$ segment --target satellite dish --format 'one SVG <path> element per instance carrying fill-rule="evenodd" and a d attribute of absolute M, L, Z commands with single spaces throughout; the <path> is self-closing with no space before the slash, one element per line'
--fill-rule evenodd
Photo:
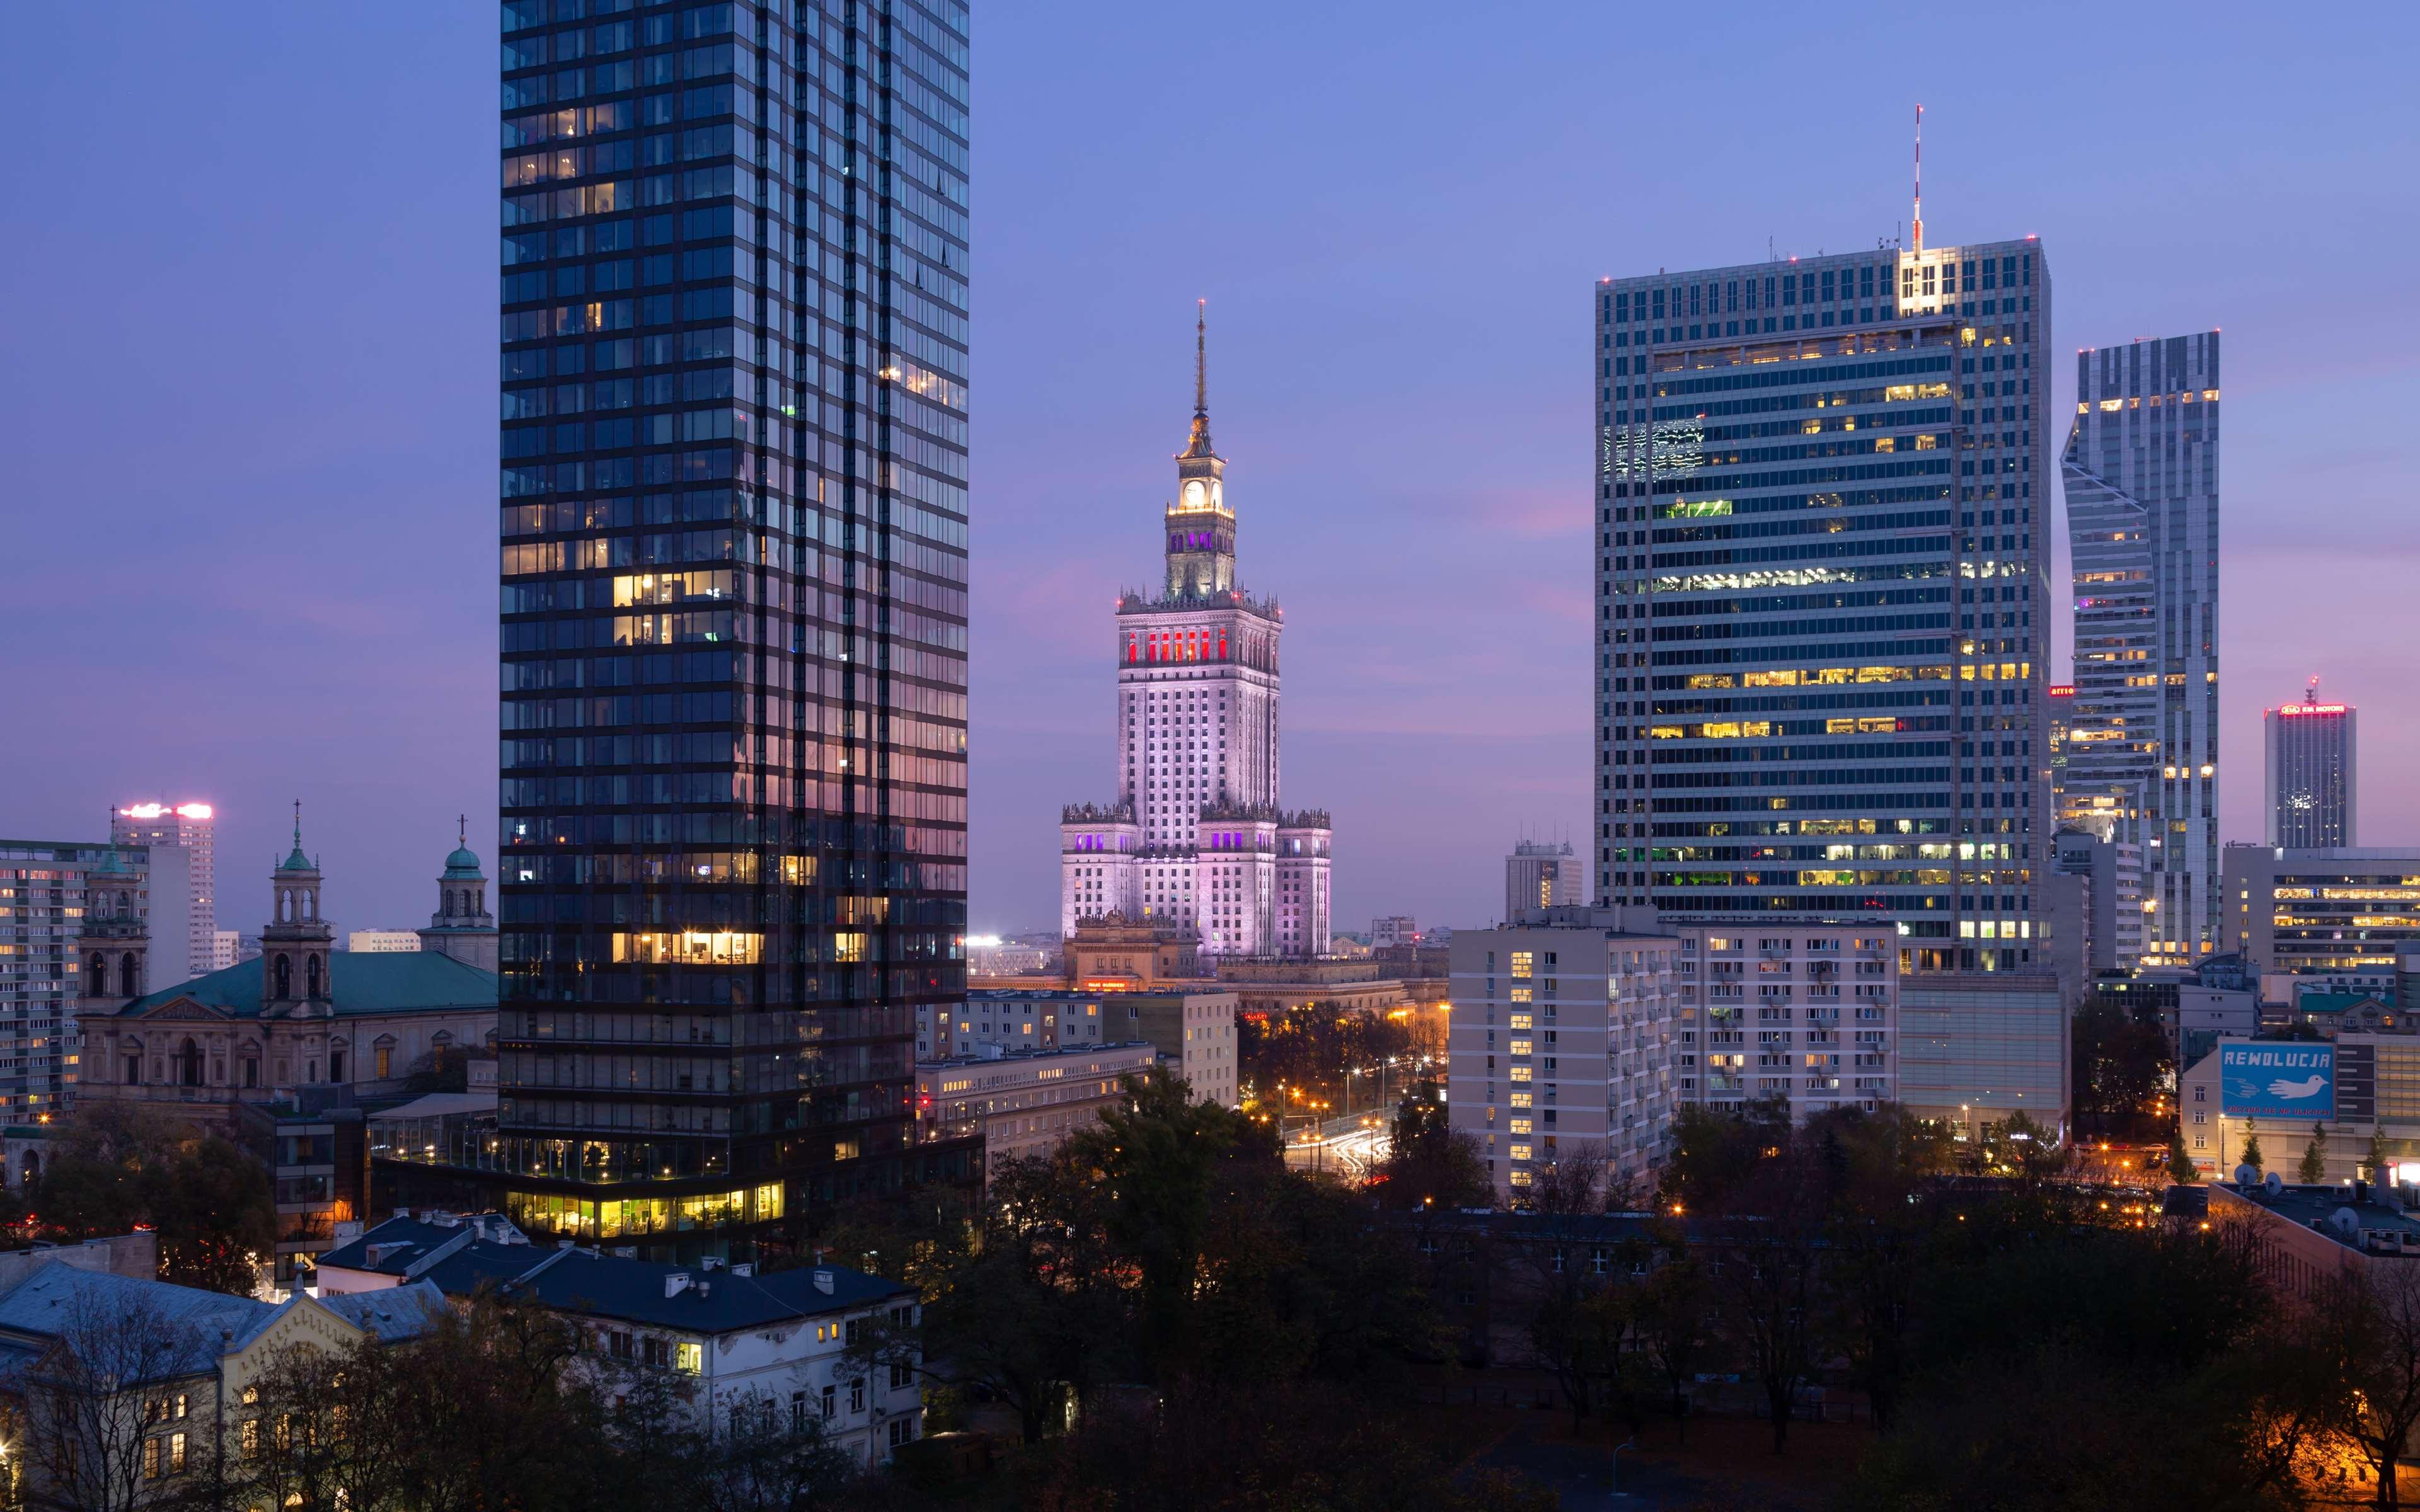
<path fill-rule="evenodd" d="M 2236 1166 L 2234 1178 L 2236 1183 L 2240 1186 L 2249 1186 L 2257 1184 L 2260 1179 L 2260 1173 L 2248 1164 Z"/>
<path fill-rule="evenodd" d="M 2358 1234 L 2360 1227 L 2360 1218 L 2350 1207 L 2341 1207 L 2335 1211 L 2330 1221 L 2340 1233 L 2349 1237 Z"/>
<path fill-rule="evenodd" d="M 2274 1196 L 2281 1195 L 2284 1183 L 2280 1173 L 2271 1170 L 2263 1180 L 2263 1185 L 2270 1196 Z"/>

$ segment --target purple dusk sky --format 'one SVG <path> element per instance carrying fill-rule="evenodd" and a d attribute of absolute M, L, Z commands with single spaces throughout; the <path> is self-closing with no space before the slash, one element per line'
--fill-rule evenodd
<path fill-rule="evenodd" d="M 1796 6 L 1652 12 L 1604 5 L 975 3 L 972 918 L 976 930 L 1047 927 L 1057 916 L 1057 806 L 1110 793 L 1110 603 L 1156 574 L 1156 521 L 1188 412 L 1192 301 L 1210 301 L 1212 419 L 1240 517 L 1243 579 L 1287 605 L 1285 797 L 1334 810 L 1338 925 L 1390 912 L 1477 924 L 1500 908 L 1500 856 L 1522 832 L 1589 834 L 1590 284 L 1605 277 L 1874 245 L 1906 221 L 1912 107 L 1927 105 L 1928 235 L 1935 244 L 2040 234 L 2055 281 L 2055 348 L 2225 329 L 2224 832 L 2260 838 L 2259 713 L 2316 674 L 2363 711 L 2365 842 L 2420 841 L 2414 681 L 2415 150 L 2409 77 L 2420 11 L 2357 6 L 2322 29 L 2270 7 L 1950 7 L 1922 13 Z M 1 199 L 1 651 L 13 676 L 0 754 L 0 836 L 95 838 L 111 800 L 205 798 L 220 807 L 222 924 L 256 929 L 290 799 L 300 797 L 340 927 L 417 922 L 461 810 L 480 854 L 495 856 L 495 6 L 464 3 L 204 5 L 119 1 L 23 8 L 0 54 Z"/>

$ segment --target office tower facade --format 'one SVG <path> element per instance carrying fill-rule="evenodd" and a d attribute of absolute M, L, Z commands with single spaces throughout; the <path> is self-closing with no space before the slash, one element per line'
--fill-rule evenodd
<path fill-rule="evenodd" d="M 197 802 L 175 804 L 156 801 L 122 806 L 113 811 L 110 840 L 122 845 L 139 845 L 153 853 L 169 846 L 186 851 L 182 896 L 171 896 L 172 865 L 154 857 L 150 869 L 161 884 L 152 889 L 160 955 L 151 963 L 156 980 L 163 986 L 217 968 L 215 890 L 215 814 L 213 805 Z"/>
<path fill-rule="evenodd" d="M 2038 364 L 2052 321 L 2049 270 L 2038 240 L 1866 253 L 1604 281 L 1593 290 L 1599 517 L 1596 788 L 1599 902 L 1652 905 L 1681 920 L 1861 919 L 1895 926 L 1906 970 L 2021 970 L 2030 965 L 2048 825 L 2045 707 L 2048 371 Z"/>
<path fill-rule="evenodd" d="M 2348 847 L 2357 845 L 2356 710 L 2350 704 L 2319 702 L 2315 678 L 2304 700 L 2264 710 L 2266 843 L 2273 847 L 2306 848 Z"/>
<path fill-rule="evenodd" d="M 59 1110 L 77 1078 L 67 1057 L 78 1032 L 78 1009 L 87 995 L 108 998 L 122 983 L 124 939 L 148 932 L 147 852 L 140 846 L 121 847 L 98 842 L 0 840 L 0 925 L 10 944 L 9 953 L 0 956 L 0 1114 L 15 1122 Z M 114 969 L 106 980 L 93 980 L 91 954 L 84 949 L 87 925 L 108 923 L 90 932 L 111 941 L 98 951 Z M 154 979 L 147 939 L 136 949 L 138 989 Z M 92 879 L 106 872 L 97 890 Z"/>
<path fill-rule="evenodd" d="M 1608 1180 L 1642 1197 L 1669 1151 L 1676 1090 L 1672 1059 L 1679 993 L 1674 970 L 1682 943 L 1642 911 L 1559 908 L 1531 911 L 1494 930 L 1456 930 L 1450 945 L 1453 1011 L 1448 1038 L 1448 1103 L 1450 1126 L 1479 1140 L 1498 1199 L 1522 1204 L 1537 1175 L 1580 1147 L 1602 1150 Z"/>
<path fill-rule="evenodd" d="M 640 8 L 520 0 L 505 6 L 503 64 L 501 974 L 498 1172 L 516 1218 L 545 1231 L 705 1253 L 773 1236 L 787 1214 L 908 1175 L 915 1011 L 962 994 L 965 869 L 968 12 L 961 0 L 778 0 Z"/>
<path fill-rule="evenodd" d="M 1587 864 L 1569 841 L 1555 842 L 1521 841 L 1506 860 L 1506 887 L 1503 918 L 1509 922 L 1528 909 L 1576 905 L 1586 903 Z"/>
<path fill-rule="evenodd" d="M 1207 422 L 1205 332 L 1197 317 L 1196 403 L 1187 447 L 1177 455 L 1177 498 L 1164 508 L 1165 572 L 1156 591 L 1123 593 L 1116 612 L 1116 798 L 1068 806 L 1062 812 L 1063 937 L 1073 938 L 1079 920 L 1118 916 L 1193 935 L 1206 956 L 1309 958 L 1327 954 L 1331 937 L 1329 878 L 1332 828 L 1325 810 L 1284 810 L 1280 805 L 1280 606 L 1243 591 L 1236 577 L 1236 514 L 1222 491 L 1225 460 L 1214 451 Z"/>
<path fill-rule="evenodd" d="M 2078 401 L 2061 459 L 2071 548 L 2074 627 L 2073 698 L 2068 715 L 2060 779 L 2062 813 L 2142 852 L 2145 931 L 2140 964 L 2186 965 L 2215 949 L 2220 928 L 2217 789 L 2220 430 L 2220 333 L 2211 332 L 2077 352 Z"/>
<path fill-rule="evenodd" d="M 2226 910 L 2226 949 L 2242 954 L 2248 970 L 2257 973 L 2394 972 L 2401 952 L 2420 945 L 2420 847 L 2277 847 L 2231 843 L 2223 850 L 2222 871 Z"/>

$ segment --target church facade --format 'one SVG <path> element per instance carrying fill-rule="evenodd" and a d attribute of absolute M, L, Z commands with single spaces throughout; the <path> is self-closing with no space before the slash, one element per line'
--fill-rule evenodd
<path fill-rule="evenodd" d="M 492 1042 L 497 1019 L 496 937 L 476 857 L 463 846 L 449 856 L 440 885 L 440 905 L 417 952 L 337 953 L 332 926 L 320 916 L 321 872 L 302 848 L 298 815 L 294 849 L 271 872 L 272 906 L 256 958 L 159 990 L 148 989 L 148 936 L 143 922 L 114 903 L 107 914 L 88 913 L 80 940 L 87 990 L 79 1006 L 78 1100 L 150 1103 L 209 1132 L 233 1133 L 240 1106 L 287 1101 L 301 1088 L 344 1088 L 365 1097 L 398 1091 L 407 1074 L 441 1051 L 486 1051 Z"/>
<path fill-rule="evenodd" d="M 1207 421 L 1204 331 L 1197 321 L 1197 402 L 1187 448 L 1177 455 L 1177 498 L 1164 509 L 1165 572 L 1155 591 L 1124 593 L 1116 609 L 1116 796 L 1109 802 L 1072 805 L 1062 811 L 1063 936 L 1073 938 L 1079 922 L 1114 919 L 1194 937 L 1203 956 L 1311 958 L 1328 952 L 1331 822 L 1324 810 L 1284 810 L 1280 801 L 1280 643 L 1284 622 L 1278 603 L 1245 592 L 1236 579 L 1236 515 L 1223 494 L 1225 460 L 1212 448 Z"/>

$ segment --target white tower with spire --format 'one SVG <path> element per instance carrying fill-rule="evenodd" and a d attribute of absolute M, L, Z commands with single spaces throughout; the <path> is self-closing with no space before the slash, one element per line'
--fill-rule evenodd
<path fill-rule="evenodd" d="M 1082 919 L 1113 917 L 1195 934 L 1208 957 L 1311 957 L 1326 953 L 1330 941 L 1328 817 L 1321 810 L 1283 811 L 1279 799 L 1279 650 L 1283 612 L 1238 587 L 1235 571 L 1236 515 L 1224 495 L 1225 460 L 1212 448 L 1206 404 L 1206 309 L 1197 309 L 1196 404 L 1187 445 L 1177 455 L 1177 497 L 1164 507 L 1165 573 L 1156 594 L 1127 590 L 1116 608 L 1116 800 L 1071 806 L 1063 811 L 1063 934 L 1072 936 Z"/>

